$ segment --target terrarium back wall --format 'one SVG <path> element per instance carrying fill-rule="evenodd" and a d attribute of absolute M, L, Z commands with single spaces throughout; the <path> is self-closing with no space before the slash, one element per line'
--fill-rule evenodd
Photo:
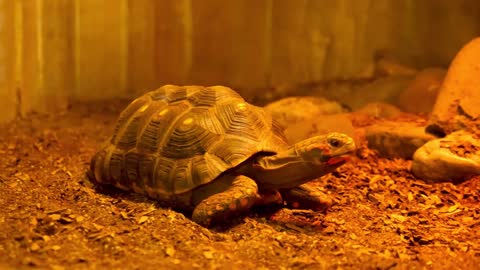
<path fill-rule="evenodd" d="M 381 52 L 393 56 L 401 63 L 413 67 L 446 66 L 463 44 L 480 34 L 480 2 L 473 0 L 340 0 L 333 1 L 311 0 L 157 0 L 0 0 L 0 123 L 34 111 L 61 111 L 73 100 L 94 100 L 121 97 L 133 98 L 141 93 L 167 83 L 178 84 L 226 85 L 236 88 L 248 98 L 259 90 L 282 85 L 292 85 L 329 80 L 364 78 L 372 75 L 375 55 Z"/>

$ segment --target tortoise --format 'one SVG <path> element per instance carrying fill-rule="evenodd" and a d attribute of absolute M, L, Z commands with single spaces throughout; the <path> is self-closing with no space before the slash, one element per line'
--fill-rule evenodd
<path fill-rule="evenodd" d="M 157 200 L 175 209 L 189 210 L 193 221 L 206 227 L 246 211 L 256 204 L 279 202 L 298 208 L 326 211 L 330 202 L 323 193 L 306 184 L 310 181 L 331 172 L 344 163 L 355 149 L 354 141 L 346 135 L 339 133 L 331 133 L 310 138 L 292 145 L 288 144 L 279 125 L 263 108 L 248 103 L 235 91 L 225 86 L 185 86 L 165 85 L 156 90 L 148 92 L 134 100 L 121 112 L 112 136 L 92 158 L 88 174 L 94 183 L 112 185 L 118 188 L 135 192 Z"/>

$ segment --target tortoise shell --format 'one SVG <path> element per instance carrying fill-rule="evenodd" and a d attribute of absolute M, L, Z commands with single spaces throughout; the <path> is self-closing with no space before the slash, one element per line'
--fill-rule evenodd
<path fill-rule="evenodd" d="M 214 180 L 221 174 L 237 166 L 257 153 L 274 153 L 284 150 L 288 147 L 281 129 L 262 108 L 247 103 L 240 95 L 230 88 L 219 86 L 210 87 L 166 85 L 154 91 L 145 94 L 136 99 L 123 110 L 118 119 L 113 135 L 101 149 L 93 156 L 90 167 L 95 182 L 114 185 L 119 188 L 145 194 L 158 199 L 168 200 L 193 190 Z"/>

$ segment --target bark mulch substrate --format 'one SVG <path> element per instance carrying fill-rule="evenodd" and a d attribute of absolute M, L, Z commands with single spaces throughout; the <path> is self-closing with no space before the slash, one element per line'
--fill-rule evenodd
<path fill-rule="evenodd" d="M 111 189 L 95 190 L 82 179 L 91 156 L 101 143 L 110 135 L 118 113 L 127 104 L 121 101 L 101 104 L 76 104 L 65 114 L 52 116 L 34 115 L 1 128 L 0 139 L 0 269 L 245 269 L 480 269 L 480 178 L 470 180 L 460 185 L 444 184 L 428 185 L 414 179 L 408 169 L 410 162 L 402 160 L 388 160 L 380 158 L 368 148 L 361 146 L 355 159 L 335 172 L 315 183 L 336 201 L 327 215 L 308 211 L 281 209 L 254 209 L 248 216 L 234 220 L 222 227 L 209 230 L 196 225 L 183 215 L 160 207 L 153 201 L 134 194 Z"/>

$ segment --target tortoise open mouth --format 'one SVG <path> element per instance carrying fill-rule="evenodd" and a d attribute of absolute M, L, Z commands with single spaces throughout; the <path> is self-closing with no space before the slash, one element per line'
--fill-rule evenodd
<path fill-rule="evenodd" d="M 327 164 L 330 165 L 340 165 L 346 162 L 347 162 L 350 157 L 347 155 L 343 155 L 339 156 L 333 157 L 326 161 Z"/>

